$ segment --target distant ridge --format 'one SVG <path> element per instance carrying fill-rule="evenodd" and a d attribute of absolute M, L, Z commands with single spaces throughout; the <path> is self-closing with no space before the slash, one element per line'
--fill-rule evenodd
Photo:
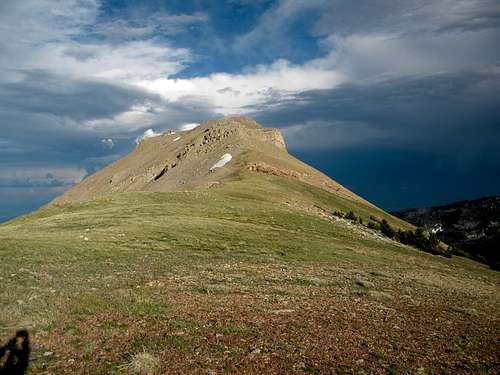
<path fill-rule="evenodd" d="M 500 196 L 490 196 L 471 200 L 465 200 L 433 207 L 405 209 L 392 214 L 415 225 L 436 233 L 441 240 L 454 247 L 455 255 L 464 255 L 491 265 L 495 268 L 499 269 L 500 259 Z"/>

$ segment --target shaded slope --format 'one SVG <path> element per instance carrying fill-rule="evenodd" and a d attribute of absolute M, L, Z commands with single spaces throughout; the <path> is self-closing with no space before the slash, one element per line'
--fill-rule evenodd
<path fill-rule="evenodd" d="M 466 255 L 474 259 L 493 265 L 500 269 L 500 197 L 487 197 L 474 200 L 457 202 L 446 205 L 426 208 L 407 209 L 393 214 L 413 224 L 435 232 L 441 240 L 454 247 L 457 255 Z"/>

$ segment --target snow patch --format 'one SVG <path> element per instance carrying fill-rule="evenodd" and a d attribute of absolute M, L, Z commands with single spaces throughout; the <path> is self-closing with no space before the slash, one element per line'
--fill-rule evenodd
<path fill-rule="evenodd" d="M 436 224 L 432 229 L 431 227 L 431 232 L 435 234 L 442 232 L 443 232 L 444 229 L 443 228 L 441 224 Z"/>
<path fill-rule="evenodd" d="M 214 170 L 214 169 L 222 167 L 228 163 L 232 159 L 232 155 L 227 153 L 221 157 L 219 161 L 210 168 L 210 171 Z"/>

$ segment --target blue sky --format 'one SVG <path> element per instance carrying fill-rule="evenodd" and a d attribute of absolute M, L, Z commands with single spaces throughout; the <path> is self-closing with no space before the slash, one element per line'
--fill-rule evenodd
<path fill-rule="evenodd" d="M 218 0 L 127 1 L 83 0 L 3 0 L 0 4 L 0 221 L 35 209 L 87 175 L 133 150 L 135 139 L 149 129 L 157 132 L 228 115 L 245 114 L 270 127 L 279 127 L 293 153 L 366 198 L 388 210 L 444 203 L 500 193 L 500 4 L 494 0 Z"/>

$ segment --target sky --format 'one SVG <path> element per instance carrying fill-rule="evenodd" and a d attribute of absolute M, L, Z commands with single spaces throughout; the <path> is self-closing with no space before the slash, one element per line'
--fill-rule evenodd
<path fill-rule="evenodd" d="M 130 152 L 141 137 L 230 115 L 250 116 L 265 126 L 281 129 L 291 153 L 312 165 L 385 210 L 434 205 L 500 193 L 500 2 L 494 0 L 131 0 L 1 0 L 0 5 L 0 222 L 36 209 L 88 175 Z"/>

